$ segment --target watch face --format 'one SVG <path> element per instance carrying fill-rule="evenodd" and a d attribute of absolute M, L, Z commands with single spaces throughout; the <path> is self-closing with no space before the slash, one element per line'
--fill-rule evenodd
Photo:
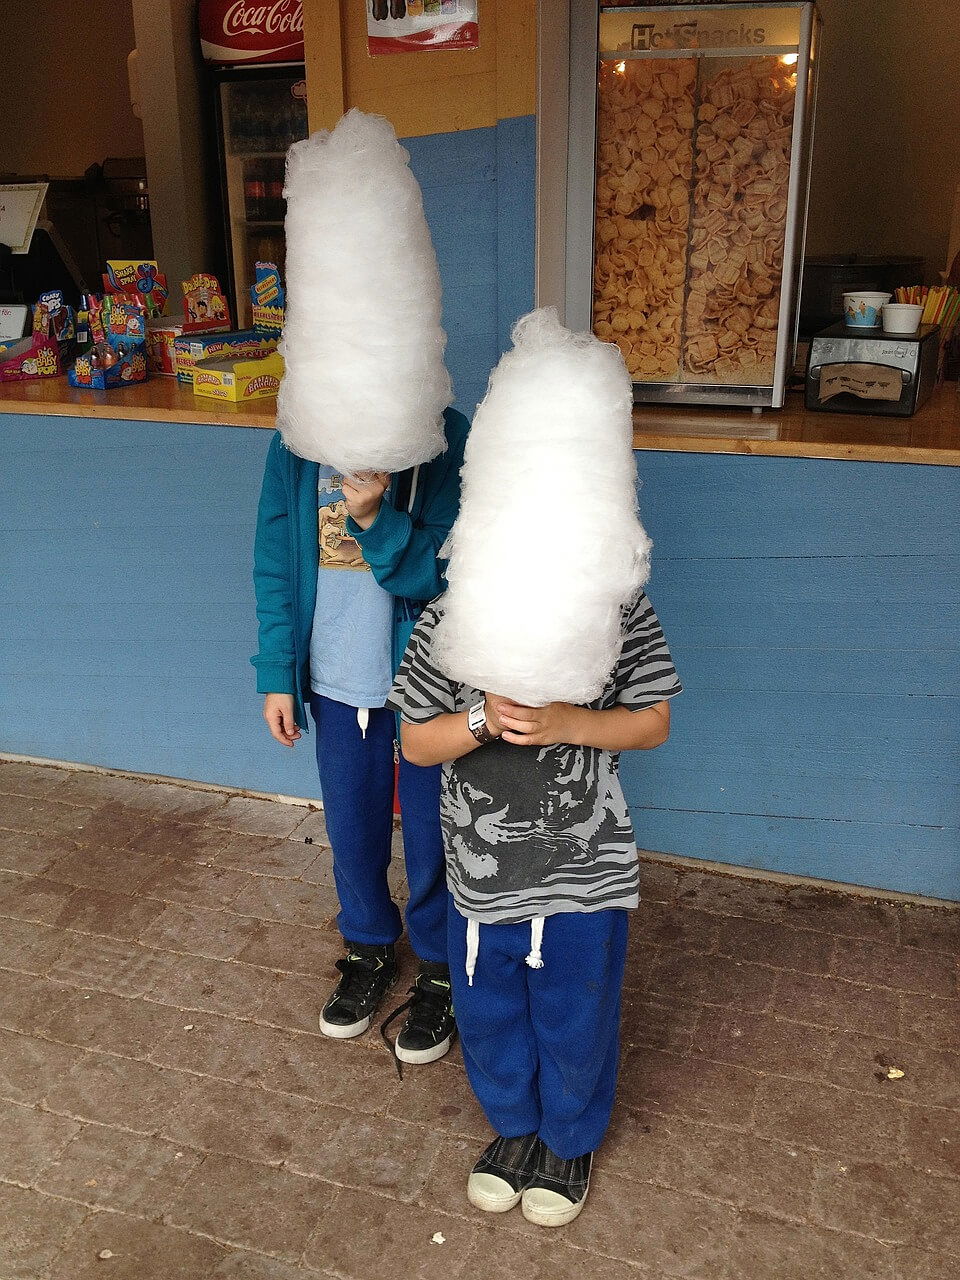
<path fill-rule="evenodd" d="M 485 706 L 485 702 L 478 702 L 469 709 L 468 718 L 468 725 L 471 730 L 475 730 L 486 724 Z"/>

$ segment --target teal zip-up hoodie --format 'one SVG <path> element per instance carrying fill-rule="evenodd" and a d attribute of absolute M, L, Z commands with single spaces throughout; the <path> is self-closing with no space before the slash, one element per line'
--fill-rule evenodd
<path fill-rule="evenodd" d="M 263 693 L 293 694 L 297 725 L 306 730 L 305 701 L 310 695 L 309 653 L 319 570 L 318 512 L 318 465 L 287 450 L 277 432 L 268 451 L 259 506 L 255 544 L 254 579 L 259 625 L 259 651 L 251 660 L 257 670 L 257 691 Z M 394 476 L 374 523 L 365 531 L 348 518 L 347 529 L 360 545 L 378 583 L 394 596 L 393 655 L 395 671 L 423 604 L 444 591 L 443 566 L 437 555 L 458 513 L 464 447 L 469 428 L 468 420 L 455 409 L 445 410 L 446 451 L 425 465 Z M 396 494 L 411 494 L 399 510 L 392 504 Z"/>

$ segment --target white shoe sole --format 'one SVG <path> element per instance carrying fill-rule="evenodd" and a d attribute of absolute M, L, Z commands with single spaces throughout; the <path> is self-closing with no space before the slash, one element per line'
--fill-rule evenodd
<path fill-rule="evenodd" d="M 512 1192 L 508 1183 L 492 1174 L 480 1173 L 471 1173 L 467 1183 L 467 1198 L 473 1206 L 486 1213 L 504 1213 L 515 1207 L 521 1201 L 522 1191 Z"/>
<path fill-rule="evenodd" d="M 446 1055 L 452 1044 L 453 1038 L 452 1034 L 436 1045 L 422 1050 L 405 1049 L 398 1042 L 395 1046 L 396 1057 L 402 1062 L 413 1064 L 425 1064 L 436 1061 Z"/>
<path fill-rule="evenodd" d="M 321 1013 L 318 1020 L 321 1033 L 330 1038 L 343 1039 L 355 1038 L 367 1031 L 372 1021 L 372 1015 L 362 1019 L 353 1024 L 341 1025 L 327 1022 Z"/>
<path fill-rule="evenodd" d="M 587 1192 L 579 1202 L 572 1203 L 561 1195 L 543 1188 L 529 1188 L 522 1193 L 521 1206 L 523 1217 L 532 1224 L 550 1228 L 563 1226 L 573 1221 L 581 1212 L 586 1202 Z"/>

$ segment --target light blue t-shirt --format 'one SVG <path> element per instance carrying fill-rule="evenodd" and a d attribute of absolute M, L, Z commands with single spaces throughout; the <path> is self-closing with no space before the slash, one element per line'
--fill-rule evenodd
<path fill-rule="evenodd" d="M 342 490 L 343 475 L 321 464 L 318 487 L 318 531 L 320 555 L 316 604 L 310 643 L 310 681 L 314 692 L 357 708 L 383 707 L 390 690 L 393 677 L 391 650 L 393 597 L 379 585 L 364 558 L 359 544 L 346 530 L 347 511 Z"/>

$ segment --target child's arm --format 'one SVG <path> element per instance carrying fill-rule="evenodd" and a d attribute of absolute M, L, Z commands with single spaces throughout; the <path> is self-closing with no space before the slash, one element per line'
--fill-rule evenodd
<path fill-rule="evenodd" d="M 481 746 L 468 727 L 468 711 L 440 714 L 425 722 L 413 723 L 401 719 L 401 745 L 404 756 L 410 763 L 420 766 L 431 766 L 448 762 L 466 755 Z M 491 705 L 491 700 L 487 697 L 487 726 L 493 737 L 499 737 L 504 731 Z"/>
<path fill-rule="evenodd" d="M 519 745 L 540 747 L 564 743 L 597 748 L 613 752 L 654 749 L 667 741 L 670 728 L 670 703 L 662 701 L 644 709 L 634 710 L 622 704 L 602 711 L 564 703 L 552 703 L 540 708 L 527 708 L 504 698 L 487 699 L 503 728 L 503 740 Z"/>
<path fill-rule="evenodd" d="M 289 547 L 289 515 L 283 481 L 280 438 L 277 434 L 271 443 L 266 462 L 259 505 L 255 543 L 254 580 L 259 626 L 258 652 L 251 660 L 257 669 L 257 691 L 266 695 L 263 713 L 274 739 L 291 747 L 300 734 L 295 724 L 293 695 L 296 684 L 296 668 L 293 614 L 293 583 L 291 577 Z"/>

